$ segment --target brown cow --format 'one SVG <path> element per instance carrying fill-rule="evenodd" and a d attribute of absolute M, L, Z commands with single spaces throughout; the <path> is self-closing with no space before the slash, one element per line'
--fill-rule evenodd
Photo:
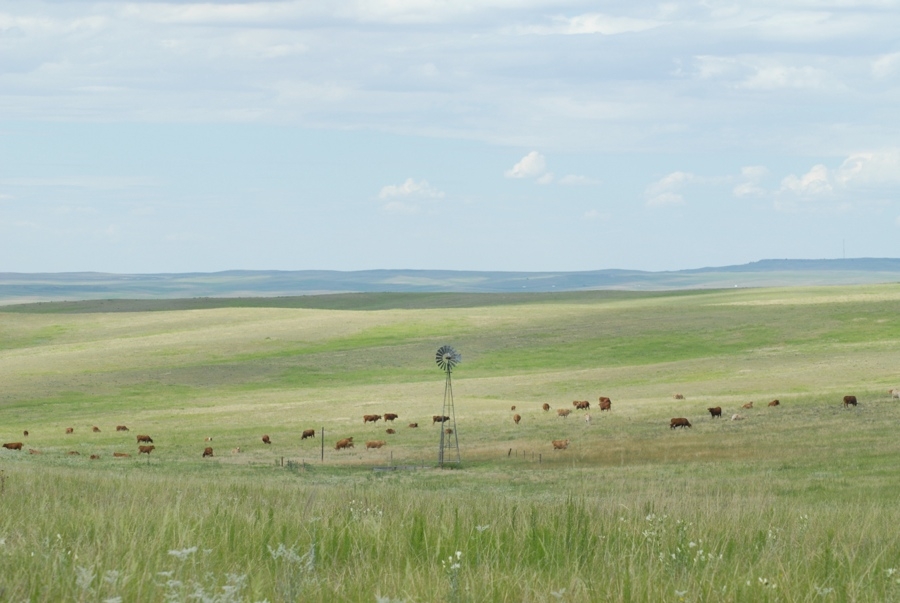
<path fill-rule="evenodd" d="M 573 404 L 577 410 L 586 410 L 590 408 L 590 402 L 588 401 L 573 401 Z"/>
<path fill-rule="evenodd" d="M 269 436 L 267 435 L 263 435 L 262 438 L 261 437 L 263 443 L 267 444 L 271 444 L 271 441 Z"/>
<path fill-rule="evenodd" d="M 129 429 L 124 425 L 120 425 L 116 426 L 116 431 L 129 431 Z"/>
<path fill-rule="evenodd" d="M 386 431 L 387 434 L 394 434 L 396 433 L 395 429 L 391 428 L 388 428 Z"/>
<path fill-rule="evenodd" d="M 553 440 L 552 443 L 554 450 L 566 450 L 570 442 L 567 438 L 566 440 Z"/>
<path fill-rule="evenodd" d="M 346 438 L 340 440 L 336 442 L 335 447 L 336 450 L 346 449 L 355 447 L 354 446 L 352 437 Z"/>
<path fill-rule="evenodd" d="M 777 399 L 775 399 L 768 403 L 768 407 L 775 407 L 780 405 L 780 401 Z"/>
<path fill-rule="evenodd" d="M 153 442 L 152 438 L 148 435 L 137 435 L 136 438 L 137 442 L 139 443 L 143 442 L 152 444 Z"/>
<path fill-rule="evenodd" d="M 511 411 L 515 411 L 517 407 L 515 406 L 517 405 L 512 405 L 511 407 Z"/>
<path fill-rule="evenodd" d="M 24 430 L 23 432 L 23 436 L 28 437 L 29 435 L 29 434 L 28 430 Z"/>
<path fill-rule="evenodd" d="M 412 423 L 411 423 L 407 426 L 410 428 L 418 428 L 418 423 L 416 422 Z"/>
<path fill-rule="evenodd" d="M 571 410 L 566 408 L 562 408 L 564 409 L 557 409 L 558 418 L 559 417 L 563 417 L 567 418 L 568 416 L 571 412 Z"/>
<path fill-rule="evenodd" d="M 450 416 L 433 415 L 433 424 L 439 422 L 445 422 L 450 420 Z"/>
<path fill-rule="evenodd" d="M 90 456 L 90 460 L 97 460 L 101 457 L 97 454 L 91 454 Z"/>
<path fill-rule="evenodd" d="M 155 449 L 155 446 L 151 445 L 140 445 L 139 448 L 139 454 L 143 453 L 148 455 L 149 456 L 151 452 Z"/>
<path fill-rule="evenodd" d="M 92 430 L 94 433 L 98 433 L 101 431 L 99 427 L 93 425 Z"/>
<path fill-rule="evenodd" d="M 600 411 L 611 411 L 611 402 L 610 398 L 601 396 L 599 399 L 599 405 Z"/>
<path fill-rule="evenodd" d="M 742 406 L 743 409 L 752 409 L 753 407 L 753 401 L 749 401 L 751 402 L 746 403 L 743 405 Z"/>
<path fill-rule="evenodd" d="M 687 418 L 672 418 L 670 421 L 670 428 L 674 429 L 677 427 L 683 428 L 686 427 L 693 427 Z"/>
<path fill-rule="evenodd" d="M 683 394 L 678 393 L 673 395 L 674 399 L 679 400 L 683 400 L 685 399 Z"/>
<path fill-rule="evenodd" d="M 11 442 L 9 443 L 4 443 L 1 447 L 11 450 L 22 450 L 23 446 L 23 442 Z"/>
<path fill-rule="evenodd" d="M 447 428 L 446 430 L 445 428 L 445 433 L 448 434 L 448 435 L 453 433 L 453 429 L 449 428 Z"/>
<path fill-rule="evenodd" d="M 213 448 L 211 447 L 205 447 L 204 452 L 203 450 L 202 458 L 211 457 L 213 457 Z"/>
<path fill-rule="evenodd" d="M 857 400 L 855 395 L 847 395 L 843 397 L 843 406 L 846 408 L 850 406 L 857 406 Z"/>
<path fill-rule="evenodd" d="M 550 406 L 548 403 L 544 403 L 542 406 L 542 408 L 545 412 L 550 410 L 551 407 Z"/>
<path fill-rule="evenodd" d="M 375 441 L 367 441 L 366 446 L 367 450 L 370 449 L 379 449 L 387 443 L 383 440 L 377 440 Z"/>
<path fill-rule="evenodd" d="M 363 416 L 364 421 L 364 424 L 371 422 L 375 423 L 382 418 L 382 416 L 377 414 L 367 414 Z"/>
<path fill-rule="evenodd" d="M 121 452 L 114 452 L 112 457 L 119 458 L 125 458 L 130 457 L 130 454 Z"/>
<path fill-rule="evenodd" d="M 520 423 L 521 417 L 519 414 L 515 414 L 513 417 L 514 422 L 518 425 Z"/>
<path fill-rule="evenodd" d="M 302 432 L 302 435 L 301 440 L 304 440 L 308 438 L 314 438 L 315 436 L 315 429 L 307 429 Z"/>
<path fill-rule="evenodd" d="M 74 432 L 74 428 L 70 427 L 67 427 L 65 431 L 66 434 L 73 434 Z"/>
<path fill-rule="evenodd" d="M 400 416 L 394 413 L 385 413 L 383 416 L 384 421 L 389 421 L 393 422 L 396 419 Z"/>
<path fill-rule="evenodd" d="M 721 418 L 722 412 L 722 411 L 721 407 L 710 407 L 707 409 L 710 413 L 712 418 Z"/>

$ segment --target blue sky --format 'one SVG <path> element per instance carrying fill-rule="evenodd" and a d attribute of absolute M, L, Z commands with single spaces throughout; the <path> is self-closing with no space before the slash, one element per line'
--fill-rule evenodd
<path fill-rule="evenodd" d="M 0 2 L 0 271 L 190 272 L 235 269 L 355 269 L 388 268 L 503 270 L 677 269 L 742 263 L 768 258 L 898 257 L 900 252 L 900 12 L 896 1 L 580 2 L 430 0 L 186 2 Z"/>

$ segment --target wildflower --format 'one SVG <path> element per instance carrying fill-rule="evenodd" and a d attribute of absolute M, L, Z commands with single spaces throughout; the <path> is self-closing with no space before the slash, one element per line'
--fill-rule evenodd
<path fill-rule="evenodd" d="M 688 548 L 693 548 L 697 546 L 697 544 L 695 542 L 691 541 L 688 546 L 690 547 Z"/>
<path fill-rule="evenodd" d="M 483 532 L 491 527 L 489 523 L 485 525 L 480 525 L 476 526 L 476 530 L 479 532 Z"/>
<path fill-rule="evenodd" d="M 894 575 L 897 571 L 895 568 L 889 568 L 885 570 L 887 574 L 889 577 Z"/>
<path fill-rule="evenodd" d="M 551 593 L 550 594 L 558 599 L 561 599 L 564 595 L 567 589 L 563 588 L 558 591 L 551 591 Z"/>
<path fill-rule="evenodd" d="M 179 550 L 169 550 L 168 553 L 169 555 L 173 556 L 182 561 L 186 560 L 187 558 L 198 550 L 197 546 L 191 547 Z"/>

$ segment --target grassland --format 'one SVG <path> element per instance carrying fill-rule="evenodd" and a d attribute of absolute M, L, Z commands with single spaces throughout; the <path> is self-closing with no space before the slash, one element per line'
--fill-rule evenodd
<path fill-rule="evenodd" d="M 3 307 L 0 318 L 0 441 L 22 441 L 41 455 L 0 450 L 0 601 L 900 601 L 899 405 L 886 391 L 900 385 L 900 285 L 850 287 L 641 293 L 606 292 L 547 295 L 367 294 L 305 298 L 44 304 Z M 434 470 L 438 433 L 429 418 L 440 411 L 444 379 L 432 361 L 435 349 L 448 342 L 464 354 L 454 377 L 462 466 L 452 470 Z M 604 395 L 613 398 L 613 412 L 561 419 L 540 409 L 545 401 L 555 408 Z M 361 422 L 363 413 L 398 412 L 397 435 Z M 150 459 L 136 458 L 135 433 L 152 433 L 157 448 Z M 712 405 L 745 415 L 744 421 L 712 420 L 705 409 Z M 318 440 L 299 440 L 304 428 L 325 429 L 324 462 Z M 333 450 L 334 440 L 352 435 L 358 446 L 348 453 Z M 690 417 L 692 430 L 668 430 L 672 416 Z M 859 408 L 843 410 L 839 400 L 849 392 L 860 398 Z M 388 440 L 386 448 L 368 452 L 360 445 L 371 438 Z M 567 451 L 552 451 L 551 439 L 571 439 Z M 215 458 L 199 457 L 210 436 Z M 419 469 L 372 471 L 392 463 Z M 518 427 L 511 420 L 513 404 L 524 419 Z M 134 455 L 114 460 L 115 450 Z M 764 407 L 774 397 L 782 407 Z"/>

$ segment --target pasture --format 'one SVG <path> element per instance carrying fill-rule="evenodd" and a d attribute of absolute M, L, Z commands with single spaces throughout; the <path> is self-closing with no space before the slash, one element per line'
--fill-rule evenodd
<path fill-rule="evenodd" d="M 557 294 L 363 294 L 260 300 L 51 303 L 0 307 L 0 442 L 23 442 L 24 451 L 0 449 L 0 601 L 381 601 L 900 601 L 900 437 L 900 405 L 886 390 L 900 386 L 900 285 L 871 286 L 646 293 L 596 292 Z M 462 466 L 435 470 L 443 378 L 433 354 L 445 342 L 463 354 L 453 378 Z M 136 435 L 151 434 L 155 450 L 139 458 Z M 398 413 L 394 423 L 363 423 L 364 414 Z M 692 428 L 669 429 L 672 417 L 689 418 Z M 336 440 L 353 436 L 355 448 L 335 451 Z M 612 398 L 609 413 L 596 408 L 599 396 Z M 856 395 L 859 406 L 843 408 L 842 398 Z M 592 402 L 588 411 L 574 409 L 576 399 Z M 567 439 L 567 450 L 554 450 L 551 441 Z M 383 447 L 367 450 L 366 441 L 385 440 Z M 711 418 L 710 407 L 722 407 L 722 418 Z M 393 464 L 405 470 L 374 471 Z"/>

